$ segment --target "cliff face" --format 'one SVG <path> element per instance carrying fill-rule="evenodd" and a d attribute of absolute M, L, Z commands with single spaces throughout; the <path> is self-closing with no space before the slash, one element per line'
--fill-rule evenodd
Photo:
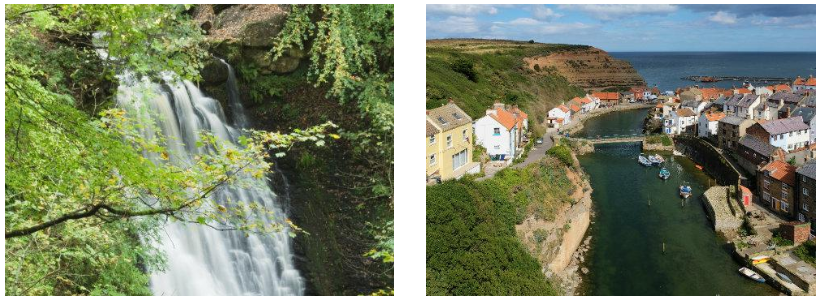
<path fill-rule="evenodd" d="M 548 72 L 554 69 L 572 84 L 587 90 L 600 90 L 612 87 L 624 87 L 645 85 L 645 81 L 632 66 L 629 62 L 612 58 L 608 53 L 598 48 L 591 47 L 587 48 L 556 52 L 547 55 L 524 58 L 523 61 L 528 68 L 535 69 L 535 65 L 539 65 L 539 69 L 544 72 Z"/>

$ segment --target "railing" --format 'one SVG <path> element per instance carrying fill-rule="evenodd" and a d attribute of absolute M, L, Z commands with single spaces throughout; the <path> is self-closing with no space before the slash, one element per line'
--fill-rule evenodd
<path fill-rule="evenodd" d="M 641 133 L 634 133 L 630 134 L 617 134 L 596 136 L 584 137 L 574 137 L 569 139 L 586 140 L 594 144 L 608 143 L 629 142 L 641 142 L 645 139 L 645 135 Z"/>

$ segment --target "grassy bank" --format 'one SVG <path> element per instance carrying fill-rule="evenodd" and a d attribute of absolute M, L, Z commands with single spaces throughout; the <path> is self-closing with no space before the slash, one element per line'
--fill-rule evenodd
<path fill-rule="evenodd" d="M 539 263 L 520 242 L 515 231 L 515 225 L 532 215 L 548 220 L 552 219 L 562 204 L 571 202 L 568 193 L 573 187 L 565 173 L 565 165 L 555 158 L 547 157 L 539 162 L 520 169 L 506 169 L 496 174 L 493 178 L 480 182 L 464 179 L 427 187 L 427 295 L 553 295 L 557 293 L 555 287 L 549 283 L 543 274 Z"/>

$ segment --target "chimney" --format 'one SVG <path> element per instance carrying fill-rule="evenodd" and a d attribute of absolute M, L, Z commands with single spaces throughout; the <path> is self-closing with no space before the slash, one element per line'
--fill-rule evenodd
<path fill-rule="evenodd" d="M 451 98 L 449 98 L 448 101 L 449 104 L 454 104 L 454 100 Z"/>
<path fill-rule="evenodd" d="M 493 109 L 505 109 L 505 105 L 498 100 L 495 100 L 495 103 L 493 105 Z"/>

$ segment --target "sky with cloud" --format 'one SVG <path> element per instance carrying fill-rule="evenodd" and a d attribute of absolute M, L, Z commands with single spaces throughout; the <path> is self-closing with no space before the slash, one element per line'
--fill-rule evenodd
<path fill-rule="evenodd" d="M 590 45 L 609 51 L 815 51 L 815 18 L 816 10 L 814 5 L 591 5 L 497 5 L 429 4 L 427 8 L 426 25 L 427 39 L 456 38 L 481 38 L 523 40 L 534 40 L 540 42 Z"/>

